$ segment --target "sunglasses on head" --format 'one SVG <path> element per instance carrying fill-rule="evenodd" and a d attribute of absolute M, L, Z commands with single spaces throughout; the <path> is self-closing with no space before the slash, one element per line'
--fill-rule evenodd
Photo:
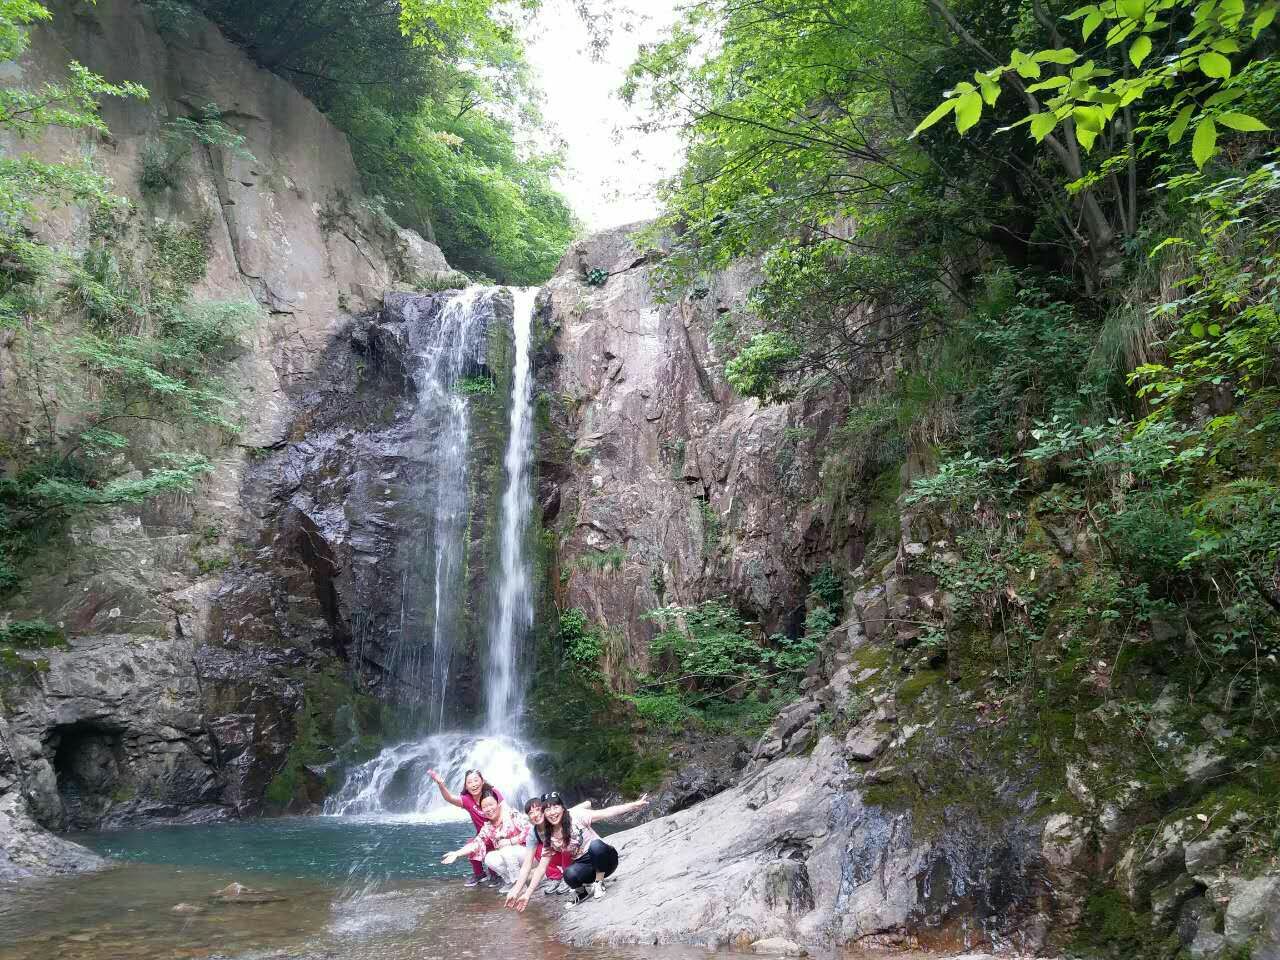
<path fill-rule="evenodd" d="M 565 806 L 561 795 L 557 792 L 551 792 L 542 795 L 541 800 L 544 806 L 553 805 Z"/>

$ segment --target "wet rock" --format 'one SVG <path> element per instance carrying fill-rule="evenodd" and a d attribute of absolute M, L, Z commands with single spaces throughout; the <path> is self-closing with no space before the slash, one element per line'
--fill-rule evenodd
<path fill-rule="evenodd" d="M 800 957 L 808 956 L 808 951 L 793 941 L 779 937 L 760 939 L 750 944 L 750 951 L 756 954 L 775 956 Z"/>
<path fill-rule="evenodd" d="M 204 913 L 204 908 L 190 903 L 182 902 L 173 906 L 170 911 L 172 913 L 186 915 Z"/>
<path fill-rule="evenodd" d="M 248 887 L 237 882 L 234 882 L 212 894 L 210 899 L 218 903 L 255 904 L 269 903 L 285 901 L 289 898 L 270 890 L 258 890 Z"/>
<path fill-rule="evenodd" d="M 107 861 L 83 847 L 60 838 L 40 827 L 28 813 L 25 803 L 16 790 L 3 791 L 4 784 L 0 782 L 0 881 L 22 880 L 95 870 L 108 866 Z"/>
<path fill-rule="evenodd" d="M 1227 944 L 1232 947 L 1241 947 L 1261 936 L 1271 940 L 1271 948 L 1280 947 L 1280 938 L 1276 938 L 1276 918 L 1280 917 L 1280 874 L 1272 873 L 1233 884 L 1230 899 L 1226 907 L 1223 931 Z"/>

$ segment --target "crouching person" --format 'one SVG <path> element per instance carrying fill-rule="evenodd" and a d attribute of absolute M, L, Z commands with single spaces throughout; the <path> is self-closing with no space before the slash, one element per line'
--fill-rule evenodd
<path fill-rule="evenodd" d="M 603 841 L 592 828 L 592 824 L 641 809 L 649 803 L 647 796 L 642 796 L 639 800 L 599 810 L 578 807 L 571 811 L 566 809 L 559 793 L 552 792 L 543 796 L 543 822 L 536 833 L 542 849 L 538 864 L 527 877 L 527 863 L 509 894 L 507 903 L 518 911 L 524 911 L 530 897 L 557 856 L 562 854 L 570 861 L 564 869 L 563 881 L 571 890 L 571 897 L 566 907 L 573 907 L 590 897 L 601 900 L 605 895 L 604 880 L 616 870 L 619 860 L 617 850 Z"/>
<path fill-rule="evenodd" d="M 526 843 L 532 831 L 532 824 L 526 815 L 499 801 L 491 792 L 481 799 L 480 810 L 486 822 L 473 840 L 457 850 L 447 853 L 442 859 L 442 864 L 450 864 L 463 855 L 473 859 L 482 858 L 486 867 L 500 878 L 503 885 L 499 892 L 507 893 L 519 874 L 526 855 Z"/>

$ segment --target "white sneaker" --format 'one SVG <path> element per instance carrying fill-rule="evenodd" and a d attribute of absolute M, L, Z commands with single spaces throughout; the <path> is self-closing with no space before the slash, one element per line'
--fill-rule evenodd
<path fill-rule="evenodd" d="M 498 889 L 498 893 L 501 895 L 504 895 L 510 892 L 513 886 L 513 883 L 507 883 Z"/>
<path fill-rule="evenodd" d="M 605 898 L 605 889 L 603 881 L 596 881 L 592 886 L 592 890 L 591 894 L 593 899 L 599 900 Z"/>

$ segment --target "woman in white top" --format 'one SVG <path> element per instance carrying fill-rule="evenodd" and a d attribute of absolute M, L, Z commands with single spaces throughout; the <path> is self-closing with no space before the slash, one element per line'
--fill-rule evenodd
<path fill-rule="evenodd" d="M 603 841 L 592 828 L 592 824 L 641 809 L 649 803 L 647 794 L 635 801 L 598 810 L 575 808 L 571 813 L 565 806 L 559 793 L 544 794 L 543 825 L 537 828 L 542 845 L 542 856 L 532 875 L 528 877 L 528 861 L 508 896 L 507 904 L 523 912 L 533 891 L 538 887 L 554 855 L 564 852 L 573 861 L 564 869 L 563 880 L 573 893 L 567 907 L 575 906 L 588 898 L 587 884 L 591 885 L 591 896 L 600 900 L 605 894 L 603 880 L 612 874 L 618 866 L 618 851 Z M 527 884 L 521 894 L 521 884 L 527 880 Z"/>

